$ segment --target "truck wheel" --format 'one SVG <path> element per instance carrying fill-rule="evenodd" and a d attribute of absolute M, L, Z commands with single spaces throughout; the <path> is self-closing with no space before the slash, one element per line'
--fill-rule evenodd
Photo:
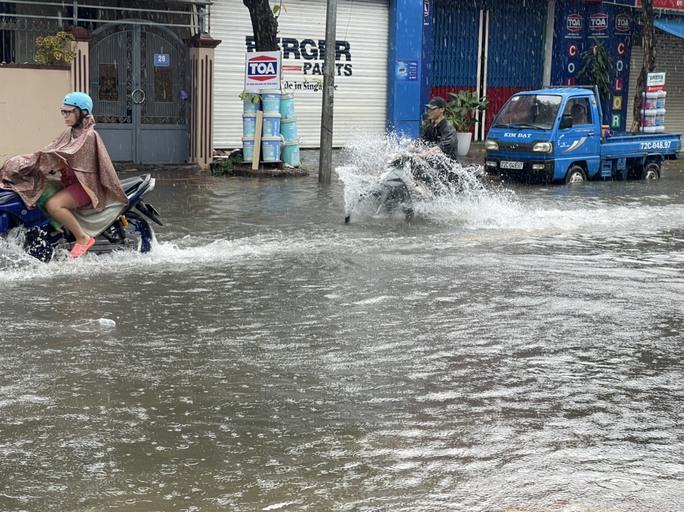
<path fill-rule="evenodd" d="M 586 176 L 583 168 L 577 165 L 573 165 L 568 171 L 566 175 L 565 184 L 575 183 L 581 183 L 586 181 Z"/>
<path fill-rule="evenodd" d="M 642 178 L 646 180 L 655 180 L 659 179 L 660 175 L 660 165 L 655 162 L 651 162 L 645 166 L 642 172 Z"/>

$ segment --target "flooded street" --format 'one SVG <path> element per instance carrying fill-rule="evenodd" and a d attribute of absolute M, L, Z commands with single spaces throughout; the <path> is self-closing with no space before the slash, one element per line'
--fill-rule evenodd
<path fill-rule="evenodd" d="M 410 224 L 397 218 L 361 216 L 344 225 L 344 189 L 334 174 L 331 187 L 319 187 L 316 177 L 276 180 L 157 174 L 157 188 L 149 197 L 167 224 L 157 229 L 158 245 L 149 255 L 102 256 L 44 264 L 29 260 L 12 241 L 0 241 L 0 511 L 443 511 L 684 511 L 684 460 L 682 327 L 684 322 L 684 165 L 669 166 L 661 181 L 592 183 L 569 186 L 511 186 L 422 210 Z"/>

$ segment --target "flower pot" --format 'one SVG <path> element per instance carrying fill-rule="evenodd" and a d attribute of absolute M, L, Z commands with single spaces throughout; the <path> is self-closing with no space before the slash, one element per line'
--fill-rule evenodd
<path fill-rule="evenodd" d="M 468 132 L 457 132 L 457 144 L 458 142 L 457 154 L 460 156 L 466 156 L 468 153 L 470 148 L 472 137 L 472 133 Z"/>

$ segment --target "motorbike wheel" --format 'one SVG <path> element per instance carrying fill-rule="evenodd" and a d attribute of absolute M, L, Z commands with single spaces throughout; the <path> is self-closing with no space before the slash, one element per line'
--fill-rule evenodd
<path fill-rule="evenodd" d="M 27 229 L 23 246 L 26 253 L 35 258 L 46 263 L 50 261 L 54 255 L 55 249 L 53 245 L 49 241 L 47 233 L 44 229 L 37 227 Z"/>
<path fill-rule="evenodd" d="M 152 248 L 152 243 L 154 239 L 154 231 L 145 218 L 133 212 L 125 213 L 126 221 L 122 222 L 121 217 L 105 231 L 101 236 L 107 241 L 103 246 L 102 250 L 95 252 L 109 252 L 113 250 L 127 249 L 144 253 L 149 252 Z"/>
<path fill-rule="evenodd" d="M 145 218 L 133 212 L 128 211 L 126 215 L 128 222 L 127 226 L 122 226 L 125 235 L 123 242 L 125 247 L 132 248 L 141 253 L 146 253 L 150 251 L 155 237 L 153 228 Z"/>

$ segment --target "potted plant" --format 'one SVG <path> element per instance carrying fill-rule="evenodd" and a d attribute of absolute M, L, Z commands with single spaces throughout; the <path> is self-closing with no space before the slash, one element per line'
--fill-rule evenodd
<path fill-rule="evenodd" d="M 484 97 L 480 97 L 473 91 L 462 91 L 454 93 L 450 92 L 446 111 L 445 115 L 457 131 L 458 145 L 458 155 L 465 156 L 469 151 L 472 138 L 472 128 L 475 124 L 477 112 L 484 111 L 488 104 L 488 99 Z"/>

